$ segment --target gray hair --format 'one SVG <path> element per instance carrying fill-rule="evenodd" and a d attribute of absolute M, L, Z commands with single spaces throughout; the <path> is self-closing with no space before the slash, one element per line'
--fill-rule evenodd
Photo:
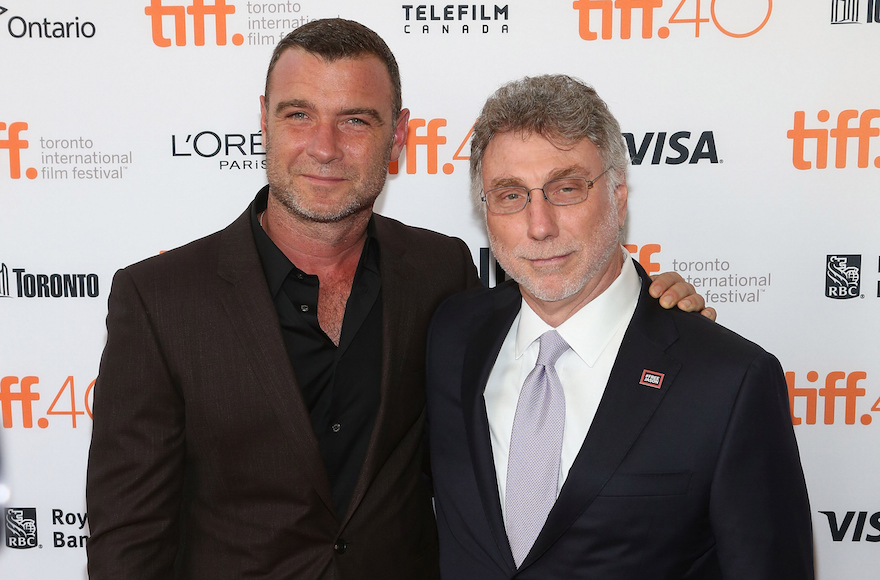
<path fill-rule="evenodd" d="M 579 80 L 565 75 L 545 75 L 536 77 L 525 77 L 502 86 L 487 100 L 474 127 L 470 155 L 471 194 L 479 206 L 482 189 L 482 161 L 486 149 L 496 134 L 511 132 L 521 132 L 526 135 L 537 134 L 561 147 L 569 147 L 587 138 L 597 147 L 605 169 L 610 168 L 606 176 L 608 192 L 613 192 L 624 181 L 627 162 L 626 148 L 619 124 L 593 88 Z"/>
<path fill-rule="evenodd" d="M 358 22 L 336 18 L 328 18 L 311 21 L 288 34 L 276 46 L 271 57 L 266 76 L 265 99 L 269 100 L 269 80 L 271 73 L 282 53 L 291 48 L 298 48 L 319 56 L 331 63 L 343 58 L 355 58 L 371 55 L 381 59 L 389 74 L 393 91 L 392 114 L 391 122 L 395 122 L 402 108 L 402 97 L 399 67 L 393 54 L 387 45 L 377 33 Z"/>

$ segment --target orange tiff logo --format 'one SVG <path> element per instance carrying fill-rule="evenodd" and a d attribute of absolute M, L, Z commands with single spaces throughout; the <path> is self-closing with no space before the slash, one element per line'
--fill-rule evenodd
<path fill-rule="evenodd" d="M 815 164 L 818 169 L 827 168 L 829 141 L 829 136 L 835 140 L 835 168 L 846 168 L 849 139 L 856 139 L 857 147 L 857 164 L 860 169 L 868 167 L 870 159 L 869 147 L 871 138 L 880 135 L 880 128 L 872 126 L 872 121 L 880 116 L 880 109 L 867 109 L 860 114 L 858 110 L 850 109 L 839 113 L 835 127 L 831 129 L 823 128 L 806 128 L 805 111 L 794 112 L 794 127 L 787 132 L 787 137 L 793 141 L 793 164 L 796 169 L 805 170 L 812 168 L 812 162 L 806 159 L 805 146 L 808 139 L 815 144 Z M 825 123 L 831 118 L 828 110 L 820 110 L 816 116 L 818 121 Z M 875 167 L 880 168 L 880 155 L 872 160 Z M 858 126 L 850 126 L 850 122 L 858 118 Z"/>
<path fill-rule="evenodd" d="M 7 149 L 10 168 L 10 177 L 13 179 L 20 179 L 21 175 L 21 150 L 28 148 L 30 142 L 20 137 L 22 132 L 28 130 L 28 124 L 24 122 L 14 122 L 9 124 L 7 135 L 7 139 L 0 139 L 0 149 Z M 25 173 L 28 179 L 35 179 L 38 174 L 37 170 L 31 167 L 26 169 Z M 7 130 L 7 124 L 0 121 L 0 131 Z"/>
<path fill-rule="evenodd" d="M 405 148 L 402 156 L 405 160 L 406 174 L 414 174 L 418 172 L 420 153 L 423 147 L 426 158 L 426 169 L 428 174 L 438 174 L 439 146 L 447 144 L 447 137 L 439 131 L 447 125 L 447 120 L 442 118 L 428 119 L 411 118 L 408 124 Z M 466 146 L 472 132 L 472 126 L 450 159 L 458 161 L 469 160 L 469 156 L 462 155 L 462 151 Z M 443 173 L 448 175 L 454 173 L 455 167 L 452 162 L 443 163 L 442 169 Z M 397 174 L 399 170 L 399 161 L 394 161 L 389 164 L 389 173 Z M 425 134 L 420 134 L 423 130 Z"/>
<path fill-rule="evenodd" d="M 662 17 L 654 11 L 663 10 L 664 0 L 573 0 L 572 6 L 578 13 L 579 24 L 578 31 L 581 38 L 590 41 L 597 40 L 600 36 L 604 40 L 612 39 L 614 31 L 615 9 L 620 39 L 631 39 L 634 16 L 641 22 L 640 38 L 649 39 L 655 35 L 662 39 L 669 38 L 673 30 L 668 26 L 653 27 L 656 19 L 662 21 Z M 752 36 L 762 29 L 768 22 L 772 11 L 772 0 L 767 0 L 767 7 L 762 19 L 760 12 L 748 15 L 756 23 L 760 21 L 753 29 L 739 30 L 728 21 L 722 24 L 721 20 L 729 19 L 732 2 L 725 2 L 728 6 L 728 12 L 716 9 L 716 0 L 680 0 L 666 22 L 671 25 L 683 25 L 675 31 L 686 30 L 683 24 L 693 28 L 693 37 L 700 37 L 702 25 L 712 23 L 718 31 L 729 37 L 742 38 Z M 736 10 L 743 11 L 742 7 L 734 5 Z M 708 3 L 709 9 L 707 15 L 705 8 Z"/>
<path fill-rule="evenodd" d="M 33 428 L 35 415 L 39 415 L 41 411 L 33 409 L 33 402 L 41 400 L 41 395 L 36 390 L 40 383 L 38 376 L 5 376 L 0 379 L 0 413 L 3 428 L 12 428 L 17 424 L 16 417 L 20 418 L 21 427 L 25 429 Z M 77 428 L 77 416 L 86 415 L 91 419 L 91 396 L 96 380 L 90 382 L 82 395 L 83 410 L 79 410 L 77 392 L 73 376 L 67 376 L 43 416 L 37 416 L 36 425 L 45 430 L 49 425 L 49 417 L 54 416 L 69 416 L 72 428 Z"/>
<path fill-rule="evenodd" d="M 177 5 L 164 5 L 161 0 L 151 0 L 150 5 L 144 9 L 145 14 L 151 18 L 152 38 L 155 45 L 161 47 L 171 46 L 171 40 L 165 36 L 163 25 L 163 17 L 169 17 L 173 18 L 175 45 L 180 46 L 185 46 L 187 42 L 187 31 L 186 14 L 191 15 L 194 44 L 201 47 L 205 44 L 205 24 L 206 16 L 214 16 L 216 45 L 220 46 L 227 45 L 227 28 L 226 16 L 235 13 L 235 6 L 227 4 L 225 0 L 215 0 L 213 4 L 205 4 L 204 0 L 193 0 L 189 6 Z M 243 45 L 244 39 L 240 33 L 232 34 L 232 43 L 237 46 Z"/>
<path fill-rule="evenodd" d="M 858 403 L 866 394 L 866 389 L 858 384 L 867 377 L 867 373 L 863 371 L 846 372 L 842 371 L 831 371 L 825 377 L 821 387 L 798 386 L 795 371 L 785 372 L 785 377 L 788 389 L 790 410 L 793 425 L 799 425 L 803 422 L 809 425 L 816 424 L 818 403 L 820 396 L 824 405 L 823 422 L 827 425 L 834 424 L 838 414 L 836 413 L 838 399 L 843 399 L 843 418 L 846 425 L 854 425 L 856 420 Z M 815 371 L 808 371 L 805 379 L 809 383 L 819 383 L 820 375 Z M 874 417 L 869 413 L 863 413 L 859 418 L 862 425 L 869 425 Z M 796 415 L 796 406 L 799 400 L 803 400 L 805 413 L 804 417 Z M 870 412 L 880 412 L 880 398 L 870 407 Z"/>

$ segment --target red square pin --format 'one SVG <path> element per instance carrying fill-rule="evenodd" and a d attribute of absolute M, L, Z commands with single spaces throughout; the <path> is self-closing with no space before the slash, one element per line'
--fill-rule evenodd
<path fill-rule="evenodd" d="M 646 386 L 659 389 L 661 386 L 665 374 L 645 369 L 644 368 L 639 384 Z"/>

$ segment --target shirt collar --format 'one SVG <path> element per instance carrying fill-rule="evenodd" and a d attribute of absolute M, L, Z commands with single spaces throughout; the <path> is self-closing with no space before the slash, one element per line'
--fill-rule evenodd
<path fill-rule="evenodd" d="M 641 282 L 628 253 L 624 252 L 625 258 L 620 274 L 607 289 L 579 310 L 556 329 L 571 348 L 587 365 L 592 367 L 622 324 L 627 324 L 634 313 L 640 292 Z M 518 360 L 531 345 L 545 332 L 552 329 L 523 299 L 516 333 L 515 356 Z"/>
<path fill-rule="evenodd" d="M 294 265 L 274 243 L 265 232 L 259 222 L 259 214 L 267 209 L 269 185 L 260 190 L 250 206 L 250 221 L 253 235 L 269 288 L 271 296 L 275 296 L 281 289 L 283 284 L 290 274 L 301 274 L 305 277 L 311 275 L 302 271 Z M 367 226 L 367 238 L 358 267 L 359 272 L 362 268 L 375 274 L 379 275 L 378 244 L 375 228 L 374 218 L 372 215 Z"/>

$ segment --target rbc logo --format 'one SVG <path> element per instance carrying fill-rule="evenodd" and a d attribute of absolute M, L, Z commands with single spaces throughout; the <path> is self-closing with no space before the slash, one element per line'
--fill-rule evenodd
<path fill-rule="evenodd" d="M 826 297 L 837 299 L 847 299 L 860 297 L 860 283 L 861 255 L 828 255 L 826 270 Z"/>
<path fill-rule="evenodd" d="M 36 547 L 38 543 L 37 539 L 36 508 L 6 508 L 5 512 L 6 534 L 6 547 L 16 549 L 27 549 Z"/>

